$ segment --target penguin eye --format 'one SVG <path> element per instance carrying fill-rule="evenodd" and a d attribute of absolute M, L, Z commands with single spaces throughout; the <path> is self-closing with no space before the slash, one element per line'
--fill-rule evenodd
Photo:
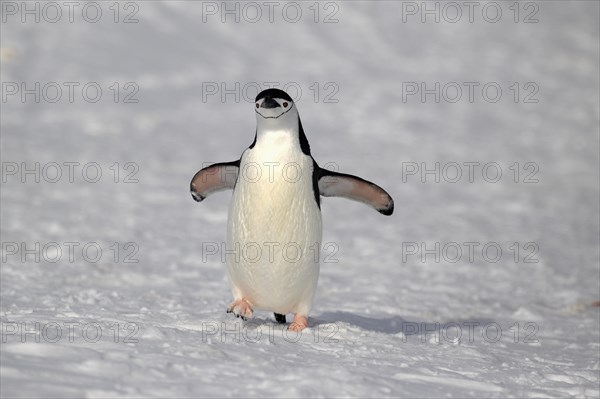
<path fill-rule="evenodd" d="M 288 106 L 288 103 L 287 102 L 283 102 L 283 106 L 286 107 Z"/>
<path fill-rule="evenodd" d="M 256 108 L 259 108 L 259 104 L 258 101 L 256 104 Z"/>

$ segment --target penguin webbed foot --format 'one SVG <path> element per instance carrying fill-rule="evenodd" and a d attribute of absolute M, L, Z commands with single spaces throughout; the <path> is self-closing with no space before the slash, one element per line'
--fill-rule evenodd
<path fill-rule="evenodd" d="M 253 317 L 253 311 L 251 306 L 244 298 L 233 301 L 227 308 L 227 313 L 233 313 L 236 317 L 241 318 L 245 321 Z"/>
<path fill-rule="evenodd" d="M 288 330 L 291 331 L 301 331 L 308 327 L 308 317 L 303 315 L 295 314 L 292 323 L 288 326 Z"/>

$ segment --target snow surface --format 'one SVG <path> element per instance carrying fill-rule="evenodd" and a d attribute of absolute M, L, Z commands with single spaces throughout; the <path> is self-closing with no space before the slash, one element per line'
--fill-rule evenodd
<path fill-rule="evenodd" d="M 337 7 L 337 23 L 314 23 L 313 2 L 300 3 L 304 17 L 297 23 L 286 22 L 276 10 L 274 22 L 232 21 L 209 15 L 203 23 L 203 3 L 187 1 L 138 2 L 137 24 L 113 23 L 112 2 L 100 2 L 104 14 L 100 23 L 87 23 L 76 12 L 74 21 L 25 23 L 4 11 L 1 31 L 2 83 L 98 82 L 104 90 L 100 102 L 86 103 L 77 89 L 73 104 L 63 98 L 56 103 L 25 101 L 14 95 L 1 103 L 3 173 L 13 166 L 70 162 L 97 162 L 104 174 L 98 183 L 87 183 L 77 168 L 72 184 L 65 175 L 55 183 L 7 175 L 1 191 L 2 266 L 1 271 L 1 395 L 5 397 L 322 397 L 598 397 L 600 367 L 599 308 L 590 305 L 600 299 L 599 240 L 599 3 L 595 1 L 538 2 L 537 23 L 514 23 L 510 2 L 501 2 L 503 19 L 489 24 L 476 12 L 474 21 L 419 23 L 419 15 L 402 21 L 403 2 L 354 2 L 320 3 L 320 21 Z M 187 192 L 191 176 L 207 162 L 235 160 L 254 137 L 253 103 L 215 95 L 202 100 L 203 82 L 233 83 L 296 82 L 303 90 L 297 105 L 316 160 L 376 182 L 389 191 L 397 203 L 394 215 L 386 218 L 358 203 L 328 198 L 323 203 L 324 245 L 321 277 L 309 328 L 296 341 L 264 311 L 247 324 L 224 313 L 231 296 L 220 255 L 201 256 L 207 244 L 224 242 L 229 193 L 219 193 L 197 205 Z M 500 101 L 488 104 L 479 94 L 474 102 L 402 101 L 402 82 L 497 82 L 504 90 Z M 473 181 L 421 183 L 418 176 L 401 177 L 405 163 L 498 162 L 504 174 L 498 183 L 488 183 L 477 173 Z M 479 242 L 472 262 L 465 253 L 457 263 L 410 255 L 403 261 L 403 242 L 428 244 Z M 539 103 L 514 103 L 509 85 L 537 83 Z M 114 103 L 109 85 L 136 82 L 138 103 Z M 537 183 L 515 183 L 510 166 L 519 161 L 523 181 L 527 161 L 538 165 Z M 40 244 L 40 262 L 30 253 L 23 262 L 10 243 Z M 485 261 L 480 252 L 484 243 L 499 243 L 504 253 L 498 262 Z M 87 242 L 100 246 L 103 258 L 93 263 L 80 251 Z M 137 183 L 124 183 L 127 161 L 138 165 Z M 324 102 L 328 81 L 337 84 L 336 103 Z M 529 241 L 538 245 L 537 263 L 523 263 L 532 248 L 523 248 Z M 71 261 L 64 243 L 79 242 Z M 134 250 L 137 243 L 136 263 L 125 263 L 123 258 Z M 516 241 L 521 249 L 516 263 L 509 247 Z M 113 183 L 113 163 L 119 162 L 119 183 Z M 310 86 L 317 82 L 321 90 L 315 103 Z M 52 241 L 62 246 L 60 261 L 48 262 L 58 255 Z M 114 242 L 121 248 L 116 263 L 113 257 Z M 132 10 L 121 3 L 121 19 Z M 521 8 L 521 19 L 532 10 Z M 503 335 L 494 343 L 498 326 Z"/>

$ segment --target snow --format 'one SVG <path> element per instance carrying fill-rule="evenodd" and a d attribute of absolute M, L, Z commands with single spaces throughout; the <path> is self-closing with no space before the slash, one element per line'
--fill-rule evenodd
<path fill-rule="evenodd" d="M 119 23 L 113 22 L 113 2 L 97 2 L 103 13 L 99 23 L 85 22 L 78 8 L 69 23 L 67 5 L 58 23 L 25 21 L 3 8 L 1 31 L 3 99 L 1 113 L 3 183 L 1 191 L 1 396 L 10 397 L 600 397 L 600 308 L 591 304 L 600 299 L 599 238 L 599 4 L 588 1 L 537 2 L 536 24 L 521 21 L 535 9 L 521 5 L 518 23 L 513 22 L 512 2 L 497 2 L 504 12 L 499 23 L 486 22 L 477 7 L 472 24 L 465 14 L 459 22 L 420 22 L 420 15 L 402 15 L 411 2 L 319 2 L 319 23 L 314 22 L 313 2 L 298 3 L 304 15 L 296 24 L 284 20 L 278 7 L 270 24 L 264 7 L 262 19 L 254 24 L 248 8 L 239 23 L 210 14 L 221 2 L 155 1 L 120 4 Z M 254 137 L 254 113 L 242 90 L 273 81 L 303 90 L 297 104 L 316 161 L 376 182 L 396 199 L 395 215 L 386 218 L 363 205 L 333 198 L 322 202 L 324 233 L 319 287 L 308 330 L 298 337 L 289 334 L 265 311 L 245 323 L 224 312 L 231 298 L 221 254 L 207 251 L 224 243 L 229 193 L 218 193 L 198 205 L 189 195 L 189 180 L 206 163 L 235 160 Z M 458 83 L 464 96 L 455 103 L 411 96 L 403 103 L 403 83 Z M 59 101 L 33 100 L 33 96 L 7 95 L 7 83 L 58 83 L 64 90 Z M 485 102 L 479 89 L 492 81 L 503 89 L 499 102 Z M 84 100 L 80 88 L 96 81 L 104 94 L 97 103 Z M 433 169 L 437 161 L 448 172 L 436 183 L 433 175 L 408 174 L 413 167 Z M 493 162 L 503 171 L 499 182 L 489 183 L 480 175 L 484 165 Z M 464 82 L 480 82 L 471 103 Z M 423 261 L 421 248 L 433 250 L 439 242 L 439 263 L 431 253 Z M 453 161 L 462 168 L 462 179 L 451 181 Z M 32 169 L 39 163 L 39 184 L 34 173 L 20 177 L 23 167 Z M 124 96 L 133 92 L 136 84 L 138 103 L 123 103 Z M 471 183 L 465 162 L 479 162 Z M 136 6 L 138 23 L 121 22 Z M 78 82 L 71 104 L 65 82 Z M 522 102 L 537 87 L 538 104 Z M 239 81 L 240 90 L 221 99 L 222 87 L 232 90 Z M 66 162 L 77 162 L 71 183 Z M 523 181 L 537 166 L 536 183 Z M 514 82 L 519 82 L 519 102 L 513 102 Z M 338 23 L 322 23 L 334 10 Z M 114 102 L 114 83 L 119 82 L 119 102 Z M 466 243 L 477 243 L 471 260 Z M 492 263 L 496 247 L 503 249 L 501 257 Z M 56 167 L 63 175 L 52 184 Z M 452 263 L 457 246 L 463 254 Z M 103 175 L 92 184 L 97 168 Z"/>

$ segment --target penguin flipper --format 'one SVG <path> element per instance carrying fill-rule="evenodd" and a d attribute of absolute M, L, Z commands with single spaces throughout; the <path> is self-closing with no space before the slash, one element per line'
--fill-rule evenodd
<path fill-rule="evenodd" d="M 230 162 L 216 163 L 202 169 L 195 174 L 190 184 L 190 189 L 193 199 L 199 202 L 203 200 L 209 195 L 215 192 L 227 189 L 233 189 L 238 178 L 239 170 L 240 160 Z"/>
<path fill-rule="evenodd" d="M 318 183 L 319 191 L 322 196 L 329 197 L 341 197 L 364 203 L 372 207 L 383 215 L 392 215 L 394 208 L 394 202 L 392 198 L 384 189 L 373 183 L 356 176 L 352 175 L 335 172 L 324 169 L 320 169 Z"/>

